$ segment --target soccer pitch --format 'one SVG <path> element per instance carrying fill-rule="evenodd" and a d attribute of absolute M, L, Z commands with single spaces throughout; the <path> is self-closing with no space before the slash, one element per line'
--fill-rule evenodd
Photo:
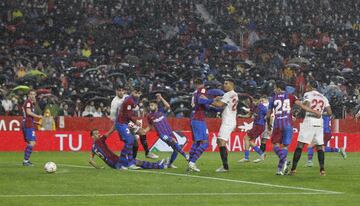
<path fill-rule="evenodd" d="M 314 156 L 314 167 L 310 168 L 305 167 L 306 159 L 306 153 L 303 154 L 298 167 L 296 176 L 275 176 L 277 157 L 272 153 L 268 153 L 266 161 L 258 164 L 250 163 L 240 164 L 236 161 L 244 156 L 239 153 L 229 153 L 230 173 L 215 173 L 215 169 L 221 166 L 219 153 L 205 153 L 197 163 L 202 172 L 185 174 L 186 162 L 180 155 L 175 163 L 178 169 L 127 171 L 118 171 L 107 167 L 103 169 L 93 169 L 87 164 L 89 153 L 57 152 L 35 152 L 32 156 L 33 167 L 22 167 L 23 153 L 16 153 L 0 152 L 0 205 L 131 205 L 228 205 L 327 205 L 359 205 L 360 199 L 360 153 L 348 153 L 348 157 L 345 161 L 336 153 L 326 153 L 325 161 L 327 176 L 320 177 L 317 163 L 317 155 Z M 57 164 L 59 170 L 54 174 L 46 174 L 43 169 L 43 165 L 50 160 Z M 168 157 L 169 153 L 159 153 L 162 158 Z M 144 153 L 138 153 L 138 159 L 144 159 Z M 253 152 L 251 158 L 257 157 Z M 97 162 L 102 164 L 101 160 L 97 158 Z M 293 154 L 289 154 L 291 159 Z"/>

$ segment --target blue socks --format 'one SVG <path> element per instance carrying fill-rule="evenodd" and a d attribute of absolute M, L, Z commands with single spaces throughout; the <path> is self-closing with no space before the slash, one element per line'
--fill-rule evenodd
<path fill-rule="evenodd" d="M 27 161 L 29 160 L 33 149 L 33 146 L 29 144 L 28 144 L 26 148 L 25 149 L 24 156 L 24 160 Z"/>
<path fill-rule="evenodd" d="M 325 152 L 339 152 L 339 148 L 325 147 Z"/>
<path fill-rule="evenodd" d="M 245 159 L 249 160 L 249 156 L 250 152 L 249 150 L 245 150 Z"/>
<path fill-rule="evenodd" d="M 190 162 L 191 162 L 195 163 L 200 157 L 204 151 L 208 148 L 208 143 L 206 142 L 202 143 L 200 143 L 198 147 L 196 149 L 192 156 L 190 158 Z"/>

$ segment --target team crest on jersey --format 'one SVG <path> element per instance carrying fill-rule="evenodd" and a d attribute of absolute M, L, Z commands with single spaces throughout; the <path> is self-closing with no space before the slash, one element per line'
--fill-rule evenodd
<path fill-rule="evenodd" d="M 128 105 L 127 108 L 127 110 L 131 110 L 132 109 L 131 105 Z"/>

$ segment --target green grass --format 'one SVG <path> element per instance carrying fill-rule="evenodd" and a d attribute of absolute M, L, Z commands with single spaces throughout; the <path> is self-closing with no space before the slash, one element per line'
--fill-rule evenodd
<path fill-rule="evenodd" d="M 81 168 L 70 167 L 62 164 L 87 166 L 88 153 L 56 152 L 34 152 L 32 158 L 35 167 L 23 167 L 21 163 L 23 153 L 10 153 L 0 152 L 0 205 L 136 205 L 179 205 L 183 206 L 190 205 L 271 205 L 309 205 L 313 206 L 320 205 L 359 205 L 360 199 L 360 153 L 348 153 L 348 160 L 343 160 L 339 154 L 326 153 L 326 162 L 327 176 L 320 178 L 317 164 L 312 168 L 305 168 L 306 155 L 304 152 L 296 176 L 275 176 L 277 158 L 272 154 L 268 154 L 266 161 L 259 164 L 248 163 L 239 165 L 236 161 L 244 155 L 237 153 L 230 153 L 230 160 L 231 172 L 224 174 L 218 174 L 213 171 L 220 166 L 220 156 L 216 153 L 205 153 L 198 163 L 201 173 L 192 173 L 190 177 L 185 175 L 186 162 L 179 156 L 176 164 L 179 169 L 153 170 L 149 173 L 144 170 L 136 172 L 132 171 L 119 171 L 108 168 L 99 170 L 85 167 Z M 54 174 L 46 174 L 43 170 L 43 165 L 48 161 L 53 161 L 58 164 L 58 171 Z M 331 194 L 327 192 L 318 192 L 311 190 L 303 190 L 292 188 L 276 187 L 272 185 L 288 186 L 339 192 L 339 194 Z M 268 183 L 268 186 L 252 184 L 252 182 Z M 95 196 L 95 194 L 117 194 L 112 196 Z M 3 195 L 31 195 L 27 197 L 7 196 Z M 217 193 L 204 195 L 196 194 L 189 196 L 194 193 Z M 198 176 L 210 177 L 219 179 L 199 178 Z M 161 153 L 161 157 L 166 157 L 169 153 Z M 31 196 L 32 195 L 48 195 L 50 194 L 55 196 Z M 166 173 L 177 173 L 181 176 L 172 175 Z M 118 194 L 132 194 L 134 196 L 118 195 Z M 231 182 L 223 179 L 240 180 Z M 140 153 L 138 157 L 143 159 L 144 155 Z M 244 195 L 244 193 L 255 193 L 251 195 Z M 144 194 L 149 194 L 136 196 L 133 194 Z M 70 196 L 57 196 L 66 194 Z M 84 196 L 71 196 L 75 194 Z M 253 159 L 256 154 L 252 153 Z M 292 193 L 285 195 L 281 193 Z M 96 160 L 100 164 L 100 159 Z"/>

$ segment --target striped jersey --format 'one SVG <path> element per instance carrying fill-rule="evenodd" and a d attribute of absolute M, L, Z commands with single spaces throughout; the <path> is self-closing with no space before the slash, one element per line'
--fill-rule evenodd
<path fill-rule="evenodd" d="M 205 121 L 205 116 L 206 104 L 202 103 L 201 99 L 204 99 L 200 97 L 203 95 L 206 96 L 207 94 L 207 90 L 204 88 L 199 88 L 194 94 L 192 100 L 192 104 L 194 107 L 193 106 L 192 119 L 194 120 Z"/>
<path fill-rule="evenodd" d="M 164 113 L 163 113 L 159 111 L 155 112 L 150 112 L 147 116 L 148 122 L 152 125 L 153 125 L 159 136 L 162 135 L 166 135 L 169 137 L 171 137 L 173 133 L 169 123 Z"/>
<path fill-rule="evenodd" d="M 269 102 L 269 110 L 273 110 L 274 112 L 274 129 L 278 128 L 281 129 L 287 127 L 292 126 L 292 109 L 294 104 L 297 99 L 297 97 L 287 92 L 283 91 L 284 92 L 275 93 L 272 97 Z"/>
<path fill-rule="evenodd" d="M 26 113 L 26 109 L 30 109 L 32 113 L 33 111 L 34 113 L 35 106 L 33 102 L 29 99 L 27 99 L 24 103 L 22 108 L 23 112 L 23 123 L 25 128 L 34 128 L 34 117 L 31 116 Z"/>
<path fill-rule="evenodd" d="M 98 156 L 109 166 L 113 168 L 115 168 L 116 163 L 119 161 L 119 157 L 110 150 L 107 145 L 105 141 L 106 139 L 105 137 L 101 137 L 101 138 L 93 142 L 92 148 L 92 152 Z"/>
<path fill-rule="evenodd" d="M 137 118 L 133 110 L 137 107 L 137 101 L 132 97 L 134 96 L 127 96 L 118 111 L 118 115 L 117 120 L 120 124 L 127 124 L 131 121 L 136 122 L 136 118 Z"/>

